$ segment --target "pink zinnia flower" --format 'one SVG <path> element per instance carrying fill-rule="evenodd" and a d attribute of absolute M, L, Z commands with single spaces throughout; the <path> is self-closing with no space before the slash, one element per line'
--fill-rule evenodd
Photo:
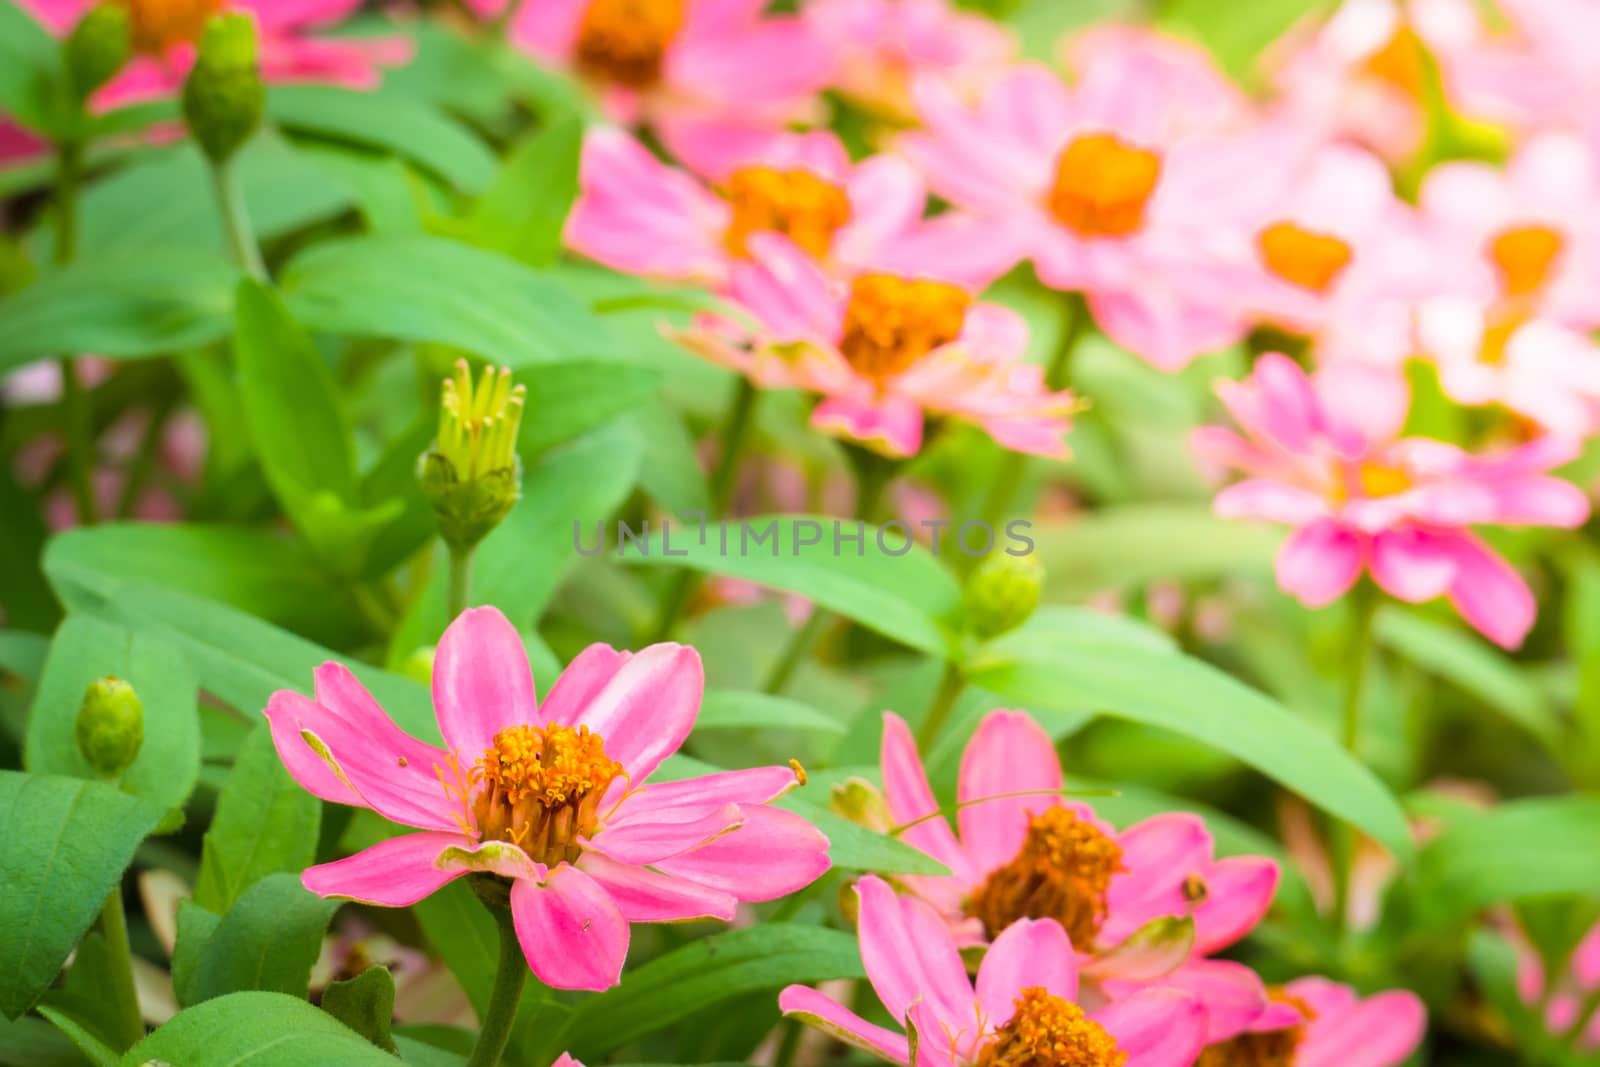
<path fill-rule="evenodd" d="M 1576 456 L 1576 444 L 1552 436 L 1506 451 L 1478 456 L 1436 439 L 1398 437 L 1410 402 L 1405 381 L 1392 373 L 1349 362 L 1328 363 L 1313 379 L 1285 355 L 1263 355 L 1248 380 L 1219 384 L 1218 392 L 1245 436 L 1221 427 L 1203 427 L 1192 438 L 1200 458 L 1250 475 L 1217 495 L 1214 508 L 1222 516 L 1261 518 L 1297 527 L 1276 558 L 1279 585 L 1309 606 L 1321 606 L 1340 598 L 1366 569 L 1385 592 L 1407 602 L 1422 602 L 1445 594 L 1467 622 L 1504 647 L 1519 646 L 1537 613 L 1533 594 L 1519 574 L 1469 529 L 1473 525 L 1579 526 L 1589 514 L 1588 500 L 1577 487 L 1545 472 Z"/>
<path fill-rule="evenodd" d="M 826 47 L 799 16 L 764 14 L 765 0 L 537 0 L 523 5 L 510 32 L 514 41 L 535 57 L 584 77 L 598 89 L 604 110 L 615 122 L 650 124 L 675 156 L 705 174 L 726 171 L 729 158 L 749 154 L 752 144 L 815 111 L 815 97 L 832 75 L 832 59 Z M 500 10 L 504 0 L 473 0 L 480 10 Z"/>
<path fill-rule="evenodd" d="M 1080 1002 L 1078 961 L 1065 931 L 1054 919 L 1018 920 L 997 937 L 985 955 L 974 981 L 969 978 L 954 938 L 938 914 L 925 901 L 897 896 L 884 880 L 869 876 L 858 882 L 860 951 L 871 985 L 889 1014 L 917 1039 L 915 1067 L 1022 1067 L 1039 1062 L 1039 1048 L 1072 1048 L 1081 1067 L 1189 1067 L 1203 1041 L 1204 1011 L 1193 997 L 1176 989 L 1148 989 L 1088 1011 Z M 893 1064 L 911 1064 L 911 1047 L 906 1034 L 872 1024 L 813 988 L 793 984 L 780 994 L 780 1009 Z"/>
<path fill-rule="evenodd" d="M 980 286 L 1005 272 L 1020 259 L 1032 259 L 1040 278 L 1053 289 L 1082 291 L 1099 326 L 1113 339 L 1162 369 L 1178 369 L 1199 354 L 1233 344 L 1246 330 L 1231 295 L 1252 271 L 1230 261 L 1227 254 L 1237 243 L 1237 203 L 1232 194 L 1240 167 L 1228 134 L 1190 129 L 1191 113 L 1147 82 L 1148 64 L 1131 60 L 1120 64 L 1095 64 L 1072 90 L 1042 65 L 1022 65 L 991 84 L 974 105 L 937 82 L 920 81 L 914 89 L 925 129 L 903 135 L 899 144 L 936 192 L 959 210 L 931 222 L 918 253 Z"/>
<path fill-rule="evenodd" d="M 731 293 L 759 322 L 753 335 L 726 320 L 702 319 L 697 328 L 677 335 L 680 341 L 706 357 L 746 374 L 758 387 L 798 388 L 822 394 L 811 420 L 818 428 L 854 439 L 892 455 L 910 456 L 923 446 L 925 414 L 974 423 L 1002 445 L 1016 451 L 1061 458 L 1067 452 L 1063 438 L 1076 403 L 1070 393 L 1049 391 L 1040 366 L 1022 362 L 1027 343 L 1027 326 L 1013 310 L 973 300 L 967 290 L 946 282 L 888 273 L 864 273 L 846 281 L 831 278 L 793 242 L 774 234 L 755 234 L 748 240 L 755 261 L 735 268 Z"/>
<path fill-rule="evenodd" d="M 694 724 L 704 686 L 700 660 L 693 648 L 661 643 L 632 654 L 593 644 L 575 659 L 539 705 L 524 648 L 514 627 L 494 607 L 465 611 L 447 630 L 437 648 L 433 677 L 434 703 L 444 749 L 401 732 L 347 669 L 330 661 L 315 672 L 316 700 L 286 690 L 275 692 L 266 710 L 279 756 L 301 787 L 330 802 L 369 808 L 390 820 L 424 831 L 388 839 L 351 857 L 306 869 L 302 881 L 311 892 L 385 906 L 406 907 L 470 871 L 511 878 L 510 905 L 518 938 L 536 977 L 553 987 L 601 990 L 617 984 L 626 954 L 630 922 L 661 922 L 703 917 L 731 920 L 737 902 L 773 899 L 808 884 L 828 869 L 827 839 L 801 817 L 766 804 L 801 781 L 796 768 L 766 767 L 661 784 L 646 780 L 684 741 Z"/>
<path fill-rule="evenodd" d="M 1539 1005 L 1549 993 L 1544 1020 L 1546 1028 L 1553 1034 L 1567 1035 L 1582 1024 L 1583 1030 L 1574 1036 L 1576 1048 L 1584 1052 L 1600 1049 L 1600 1011 L 1593 1012 L 1585 1022 L 1581 1012 L 1593 1005 L 1596 992 L 1600 990 L 1600 922 L 1591 927 L 1571 953 L 1565 972 L 1557 979 L 1554 990 L 1547 990 L 1548 978 L 1538 953 L 1518 927 L 1512 929 L 1510 939 L 1518 955 L 1517 988 L 1522 1002 L 1531 1007 Z"/>
<path fill-rule="evenodd" d="M 1236 1064 L 1280 1064 L 1286 1067 L 1396 1067 L 1408 1059 L 1423 1039 L 1428 1016 L 1420 1000 L 1409 991 L 1391 990 L 1361 999 L 1352 988 L 1318 977 L 1296 979 L 1273 993 L 1274 1002 L 1248 1030 L 1224 1043 L 1209 1045 L 1200 1055 L 1194 1067 L 1229 1067 Z"/>
<path fill-rule="evenodd" d="M 732 265 L 750 257 L 749 238 L 758 232 L 782 232 L 807 253 L 846 273 L 866 267 L 921 219 L 926 195 L 920 178 L 904 160 L 887 155 L 852 163 L 841 141 L 831 133 L 784 134 L 765 143 L 760 154 L 741 161 L 711 187 L 690 174 L 661 162 L 623 130 L 608 128 L 592 131 L 585 140 L 578 198 L 567 223 L 566 238 L 570 247 L 619 271 L 726 288 Z"/>
<path fill-rule="evenodd" d="M 1078 963 L 1101 992 L 1117 997 L 1152 983 L 1189 990 L 1206 1006 L 1211 1040 L 1231 1035 L 1253 1020 L 1266 1003 L 1258 977 L 1242 964 L 1204 958 L 1242 938 L 1268 910 L 1279 877 L 1276 863 L 1263 857 L 1213 858 L 1213 840 L 1200 818 L 1183 813 L 1156 816 L 1119 831 L 1097 818 L 1090 807 L 1062 799 L 1063 773 L 1048 734 L 1023 711 L 995 710 L 983 719 L 963 754 L 957 791 L 959 838 L 941 814 L 908 726 L 897 715 L 885 713 L 881 758 L 885 800 L 899 838 L 949 867 L 951 876 L 905 876 L 899 881 L 933 906 L 961 945 L 984 944 L 1019 919 L 1055 919 L 1070 936 Z M 1154 975 L 1149 952 L 1119 954 L 1118 948 L 1150 922 L 1167 917 L 1191 917 L 1195 935 L 1186 955 L 1159 963 Z"/>
<path fill-rule="evenodd" d="M 1512 33 L 1484 33 L 1454 61 L 1452 84 L 1463 106 L 1472 113 L 1527 129 L 1559 127 L 1583 133 L 1600 147 L 1600 66 L 1595 63 L 1591 44 L 1600 37 L 1600 7 L 1588 0 L 1498 0 L 1497 7 L 1511 24 Z"/>

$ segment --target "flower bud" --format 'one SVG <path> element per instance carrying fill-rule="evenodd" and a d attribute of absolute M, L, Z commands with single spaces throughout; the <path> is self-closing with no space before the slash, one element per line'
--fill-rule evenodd
<path fill-rule="evenodd" d="M 132 52 L 132 27 L 128 11 L 116 3 L 102 3 L 91 9 L 76 23 L 63 44 L 63 54 L 70 84 L 78 100 L 85 100 L 120 71 Z"/>
<path fill-rule="evenodd" d="M 75 722 L 75 735 L 78 749 L 95 773 L 102 778 L 115 779 L 133 763 L 142 746 L 144 730 L 142 705 L 132 686 L 120 678 L 109 676 L 94 681 L 87 688 Z"/>
<path fill-rule="evenodd" d="M 520 491 L 521 472 L 515 446 L 525 399 L 525 387 L 512 384 L 509 370 L 486 367 L 475 387 L 465 360 L 458 361 L 454 375 L 443 383 L 439 429 L 434 447 L 419 460 L 418 478 L 432 505 L 444 540 L 454 550 L 472 548 L 499 524 L 514 506 Z"/>
<path fill-rule="evenodd" d="M 852 777 L 844 782 L 834 784 L 829 805 L 834 812 L 853 822 L 880 833 L 887 833 L 894 829 L 894 820 L 885 797 L 876 786 L 862 778 Z"/>
<path fill-rule="evenodd" d="M 989 639 L 1016 629 L 1030 618 L 1040 601 L 1044 572 L 1032 556 L 1017 556 L 1001 553 L 987 557 L 969 576 L 965 591 L 966 609 L 971 628 L 980 638 Z"/>
<path fill-rule="evenodd" d="M 432 684 L 434 666 L 436 655 L 436 646 L 426 645 L 417 648 L 404 660 L 399 669 L 400 674 L 426 685 Z"/>
<path fill-rule="evenodd" d="M 265 91 L 258 67 L 258 44 L 254 22 L 247 15 L 222 15 L 212 19 L 206 26 L 196 61 L 185 83 L 183 93 L 183 111 L 193 136 L 214 163 L 225 163 L 251 137 L 260 124 L 264 107 Z"/>

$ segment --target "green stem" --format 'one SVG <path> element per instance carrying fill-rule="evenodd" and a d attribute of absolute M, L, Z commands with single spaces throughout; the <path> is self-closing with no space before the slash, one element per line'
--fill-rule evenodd
<path fill-rule="evenodd" d="M 453 621 L 471 606 L 470 586 L 474 548 L 450 548 L 450 564 L 447 606 L 449 619 Z"/>
<path fill-rule="evenodd" d="M 237 263 L 248 276 L 258 281 L 267 282 L 269 278 L 256 240 L 247 205 L 231 161 L 212 163 L 211 170 L 214 193 L 230 248 Z"/>
<path fill-rule="evenodd" d="M 1350 603 L 1351 619 L 1345 667 L 1346 685 L 1342 714 L 1342 746 L 1353 755 L 1357 754 L 1361 735 L 1363 694 L 1368 665 L 1372 655 L 1373 623 L 1380 599 L 1376 589 L 1363 580 L 1352 592 Z M 1356 830 L 1348 824 L 1340 823 L 1334 827 L 1332 854 L 1334 865 L 1334 927 L 1337 938 L 1342 942 L 1347 932 L 1352 876 L 1358 841 Z"/>
<path fill-rule="evenodd" d="M 125 1050 L 144 1037 L 144 1026 L 132 970 L 132 957 L 120 879 L 113 887 L 101 911 L 101 929 L 107 945 L 112 1002 L 109 1013 L 114 1021 L 113 1035 L 118 1053 Z"/>
<path fill-rule="evenodd" d="M 769 694 L 781 693 L 830 618 L 830 613 L 819 605 L 814 605 L 810 616 L 802 627 L 793 631 L 784 649 L 762 687 L 763 692 Z"/>
<path fill-rule="evenodd" d="M 60 403 L 61 425 L 67 448 L 69 477 L 80 525 L 91 525 L 98 521 L 98 510 L 93 487 L 95 452 L 89 407 L 75 358 L 66 355 L 60 361 L 62 388 Z M 78 141 L 69 139 L 57 145 L 56 230 L 54 257 L 58 267 L 70 264 L 76 258 L 78 239 L 78 203 L 83 147 Z"/>
<path fill-rule="evenodd" d="M 934 696 L 924 716 L 917 735 L 919 747 L 926 753 L 931 751 L 933 746 L 967 684 L 964 674 L 954 662 L 947 662 Z"/>
<path fill-rule="evenodd" d="M 527 962 L 516 935 L 509 906 L 491 906 L 499 929 L 499 959 L 494 983 L 487 1008 L 482 1018 L 477 1042 L 465 1067 L 497 1067 L 508 1042 L 529 970 Z"/>

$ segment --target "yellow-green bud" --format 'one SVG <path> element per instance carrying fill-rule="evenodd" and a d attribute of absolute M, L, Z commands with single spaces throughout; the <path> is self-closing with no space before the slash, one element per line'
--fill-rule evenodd
<path fill-rule="evenodd" d="M 87 12 L 76 24 L 63 44 L 63 56 L 72 90 L 80 100 L 84 100 L 118 73 L 126 63 L 132 51 L 132 26 L 127 8 L 113 3 L 102 3 Z"/>
<path fill-rule="evenodd" d="M 258 45 L 254 20 L 243 14 L 225 14 L 212 19 L 206 26 L 195 64 L 183 86 L 183 111 L 192 135 L 213 162 L 224 163 L 254 134 L 261 121 L 266 93 L 258 68 Z"/>
<path fill-rule="evenodd" d="M 120 678 L 109 676 L 94 681 L 87 688 L 75 722 L 75 735 L 78 749 L 97 776 L 107 779 L 115 779 L 133 763 L 142 746 L 144 731 L 142 704 L 132 686 Z"/>
<path fill-rule="evenodd" d="M 831 793 L 830 806 L 833 811 L 849 820 L 879 833 L 887 833 L 894 829 L 894 820 L 886 799 L 880 790 L 872 783 L 860 778 L 853 777 L 845 781 L 834 785 Z"/>
<path fill-rule="evenodd" d="M 431 685 L 436 653 L 435 646 L 427 645 L 415 649 L 401 665 L 399 673 L 425 685 Z"/>
<path fill-rule="evenodd" d="M 443 383 L 438 434 L 434 447 L 419 460 L 418 478 L 432 505 L 444 540 L 456 550 L 472 548 L 499 524 L 514 506 L 520 491 L 521 470 L 515 447 L 525 400 L 525 387 L 512 384 L 509 370 L 486 367 L 475 387 L 466 361 L 457 362 L 454 375 Z"/>
<path fill-rule="evenodd" d="M 969 576 L 965 590 L 966 611 L 971 628 L 980 638 L 989 639 L 1013 630 L 1025 623 L 1038 606 L 1043 584 L 1043 568 L 1030 556 L 1016 556 L 1000 553 L 987 557 Z"/>

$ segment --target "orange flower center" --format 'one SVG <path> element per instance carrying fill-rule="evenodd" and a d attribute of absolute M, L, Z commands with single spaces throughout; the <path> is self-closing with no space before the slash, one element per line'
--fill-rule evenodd
<path fill-rule="evenodd" d="M 1357 479 L 1362 495 L 1369 498 L 1376 498 L 1390 496 L 1406 491 L 1412 487 L 1412 481 L 1408 472 L 1400 467 L 1381 463 L 1370 462 L 1362 464 L 1357 473 Z"/>
<path fill-rule="evenodd" d="M 139 52 L 156 55 L 164 54 L 176 45 L 198 43 L 208 20 L 224 8 L 227 0 L 113 0 L 128 11 L 134 48 Z"/>
<path fill-rule="evenodd" d="M 1053 806 L 1032 818 L 1023 847 L 1009 863 L 995 870 L 967 903 L 967 911 L 982 922 L 991 940 L 1018 918 L 1055 919 L 1065 928 L 1074 947 L 1089 952 L 1107 916 L 1107 895 L 1112 876 L 1125 870 L 1120 845 L 1067 807 Z"/>
<path fill-rule="evenodd" d="M 1305 1025 L 1299 1024 L 1274 1031 L 1247 1032 L 1204 1049 L 1194 1067 L 1292 1067 L 1297 1049 L 1304 1037 Z M 1284 992 L 1281 987 L 1272 987 L 1268 989 L 1268 997 L 1276 1002 L 1292 1004 L 1308 1022 L 1316 1015 L 1305 1002 Z"/>
<path fill-rule="evenodd" d="M 659 79 L 665 54 L 684 21 L 685 0 L 590 0 L 579 25 L 575 54 L 578 67 L 589 75 L 636 89 L 647 88 Z"/>
<path fill-rule="evenodd" d="M 737 169 L 729 179 L 727 194 L 733 216 L 724 235 L 724 246 L 735 256 L 748 257 L 747 240 L 752 233 L 770 231 L 783 234 L 810 255 L 820 259 L 828 253 L 835 233 L 850 220 L 851 205 L 843 190 L 805 170 L 754 166 Z"/>
<path fill-rule="evenodd" d="M 609 784 L 624 773 L 622 766 L 606 755 L 601 737 L 582 725 L 575 728 L 551 724 L 544 727 L 520 726 L 502 728 L 469 774 L 468 783 L 480 787 L 470 802 L 482 840 L 504 840 L 520 846 L 534 861 L 549 865 L 577 859 L 576 837 L 592 833 L 598 822 L 597 809 Z"/>
<path fill-rule="evenodd" d="M 840 350 L 852 367 L 864 376 L 881 381 L 904 372 L 931 351 L 955 340 L 960 335 L 971 299 L 960 287 L 933 281 L 907 279 L 885 274 L 864 274 L 853 280 L 846 310 Z"/>
<path fill-rule="evenodd" d="M 1030 987 L 1022 990 L 1015 1002 L 1015 1014 L 979 1051 L 975 1067 L 1125 1067 L 1129 1053 L 1119 1050 L 1115 1039 L 1098 1023 L 1086 1017 L 1081 1007 L 1038 987 Z"/>
<path fill-rule="evenodd" d="M 1491 239 L 1488 252 L 1499 271 L 1504 293 L 1512 298 L 1531 295 L 1544 287 L 1564 244 L 1562 236 L 1551 228 L 1538 225 L 1509 227 Z"/>
<path fill-rule="evenodd" d="M 1422 41 L 1409 26 L 1403 24 L 1398 27 L 1385 44 L 1368 58 L 1361 68 L 1363 73 L 1396 89 L 1412 100 L 1422 100 L 1427 76 Z"/>
<path fill-rule="evenodd" d="M 1325 292 L 1349 264 L 1353 255 L 1351 247 L 1338 237 L 1305 229 L 1292 222 L 1281 221 L 1265 229 L 1258 237 L 1258 247 L 1262 258 L 1269 270 L 1289 283 L 1317 293 Z"/>
<path fill-rule="evenodd" d="M 1057 161 L 1055 183 L 1048 197 L 1048 209 L 1057 220 L 1082 238 L 1124 237 L 1138 231 L 1143 226 L 1145 208 L 1156 187 L 1161 169 L 1161 158 L 1153 152 L 1128 145 L 1110 133 L 1080 135 L 1067 146 Z"/>

